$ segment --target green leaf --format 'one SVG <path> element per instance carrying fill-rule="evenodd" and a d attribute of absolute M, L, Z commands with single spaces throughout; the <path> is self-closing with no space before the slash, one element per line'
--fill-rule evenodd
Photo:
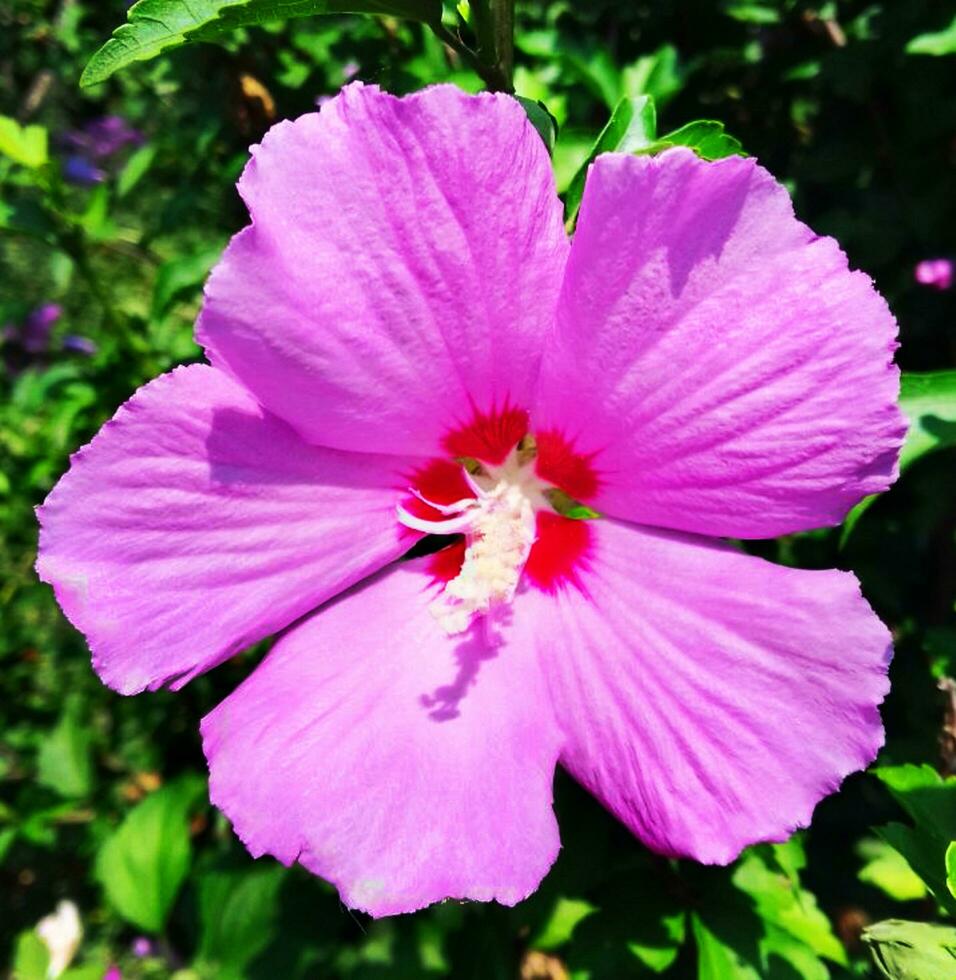
<path fill-rule="evenodd" d="M 553 909 L 536 936 L 530 944 L 531 948 L 549 951 L 559 947 L 570 939 L 575 928 L 580 922 L 595 911 L 595 906 L 581 899 L 559 897 L 555 903 Z"/>
<path fill-rule="evenodd" d="M 182 255 L 165 262 L 159 267 L 154 285 L 151 306 L 150 319 L 154 321 L 161 319 L 169 310 L 174 302 L 190 292 L 196 290 L 204 281 L 210 270 L 222 253 L 224 243 L 218 242 L 196 253 Z"/>
<path fill-rule="evenodd" d="M 90 752 L 92 737 L 91 733 L 83 721 L 77 701 L 69 701 L 56 726 L 41 742 L 37 758 L 37 781 L 65 797 L 83 797 L 88 795 L 92 787 L 93 770 Z"/>
<path fill-rule="evenodd" d="M 724 7 L 724 13 L 734 19 L 742 22 L 763 25 L 779 23 L 780 19 L 779 11 L 768 6 L 756 3 L 727 3 Z"/>
<path fill-rule="evenodd" d="M 656 134 L 656 110 L 654 100 L 649 96 L 627 97 L 620 101 L 583 162 L 572 179 L 565 197 L 566 225 L 572 231 L 584 192 L 588 168 L 598 155 L 608 152 L 643 154 L 655 154 L 676 146 L 684 146 L 692 149 L 705 160 L 715 160 L 734 155 L 745 155 L 740 141 L 726 133 L 723 123 L 712 120 L 700 120 L 689 123 L 670 133 L 658 138 Z"/>
<path fill-rule="evenodd" d="M 956 370 L 927 373 L 904 373 L 901 378 L 900 407 L 909 422 L 909 427 L 900 456 L 899 465 L 901 474 L 918 460 L 929 453 L 956 445 Z M 874 495 L 864 499 L 851 510 L 844 522 L 841 543 L 845 543 L 860 518 L 880 495 Z"/>
<path fill-rule="evenodd" d="M 194 40 L 216 40 L 240 27 L 260 25 L 274 21 L 320 14 L 353 13 L 398 16 L 436 24 L 441 20 L 442 6 L 440 0 L 187 0 L 140 0 L 128 10 L 128 22 L 117 29 L 111 38 L 91 58 L 80 79 L 81 86 L 90 86 L 103 82 L 117 71 L 135 61 L 151 59 L 164 51 Z"/>
<path fill-rule="evenodd" d="M 863 932 L 862 939 L 867 945 L 877 967 L 887 980 L 956 980 L 956 929 L 946 926 L 898 920 L 888 920 L 872 925 Z"/>
<path fill-rule="evenodd" d="M 926 454 L 939 449 L 956 445 L 956 370 L 922 374 L 912 373 L 903 374 L 901 380 L 900 406 L 911 424 L 900 457 L 900 469 L 904 469 Z"/>
<path fill-rule="evenodd" d="M 683 86 L 682 74 L 679 66 L 677 49 L 672 44 L 665 44 L 651 54 L 640 57 L 632 64 L 622 69 L 622 78 L 625 94 L 631 97 L 646 95 L 654 99 L 655 105 L 659 107 L 665 104 L 679 92 Z"/>
<path fill-rule="evenodd" d="M 956 842 L 951 842 L 947 848 L 945 855 L 946 878 L 947 887 L 951 895 L 956 897 Z"/>
<path fill-rule="evenodd" d="M 781 930 L 811 949 L 816 954 L 841 964 L 847 963 L 845 950 L 834 934 L 829 919 L 819 910 L 814 895 L 794 885 L 793 875 L 800 862 L 790 862 L 790 866 L 781 874 L 779 858 L 772 849 L 757 847 L 745 853 L 732 877 L 733 884 L 751 898 L 761 920 Z"/>
<path fill-rule="evenodd" d="M 864 838 L 856 845 L 856 853 L 866 862 L 857 874 L 860 881 L 874 886 L 896 901 L 910 901 L 924 898 L 928 892 L 924 883 L 913 870 L 902 855 L 894 848 L 884 841 L 876 838 Z"/>
<path fill-rule="evenodd" d="M 950 913 L 956 915 L 956 899 L 947 886 L 947 852 L 951 842 L 956 838 L 956 776 L 944 780 L 930 765 L 905 765 L 877 768 L 873 772 L 885 785 L 913 822 L 913 826 L 894 823 L 876 829 L 881 838 L 900 853 L 937 899 Z"/>
<path fill-rule="evenodd" d="M 43 166 L 48 160 L 48 142 L 47 131 L 44 127 L 36 125 L 21 126 L 13 119 L 7 116 L 0 115 L 0 152 L 15 162 L 34 169 Z"/>
<path fill-rule="evenodd" d="M 814 896 L 800 886 L 799 873 L 806 863 L 801 838 L 796 836 L 783 845 L 759 845 L 746 851 L 730 874 L 713 870 L 697 870 L 700 881 L 691 885 L 701 894 L 691 921 L 698 951 L 698 980 L 792 980 L 798 976 L 807 980 L 827 980 L 830 972 L 821 957 L 842 965 L 847 963 L 846 953 L 834 934 L 828 919 L 819 909 Z"/>
<path fill-rule="evenodd" d="M 635 152 L 645 154 L 654 154 L 675 146 L 684 146 L 692 149 L 705 160 L 715 160 L 735 155 L 745 155 L 740 141 L 726 133 L 723 123 L 713 120 L 699 120 L 687 124 Z"/>
<path fill-rule="evenodd" d="M 123 918 L 149 932 L 161 932 L 177 893 L 188 871 L 191 858 L 188 817 L 205 790 L 204 780 L 190 774 L 162 787 L 136 806 L 103 844 L 97 856 L 95 874 L 111 903 Z"/>
<path fill-rule="evenodd" d="M 597 156 L 606 152 L 632 153 L 648 145 L 656 138 L 656 111 L 653 99 L 648 96 L 640 96 L 635 98 L 625 98 L 618 102 L 608 122 L 597 138 L 587 156 L 572 179 L 566 195 L 565 210 L 568 226 L 573 227 L 579 209 L 589 167 Z"/>
<path fill-rule="evenodd" d="M 956 53 L 956 16 L 947 27 L 937 32 L 921 34 L 911 39 L 907 44 L 905 50 L 909 54 L 914 54 L 936 56 L 944 56 Z"/>
<path fill-rule="evenodd" d="M 550 155 L 553 151 L 557 136 L 557 122 L 547 109 L 543 102 L 537 101 L 521 96 L 514 96 L 524 109 L 530 121 L 541 137 Z"/>
<path fill-rule="evenodd" d="M 155 157 L 156 147 L 151 144 L 146 144 L 138 149 L 132 154 L 119 174 L 117 179 L 116 190 L 117 196 L 122 198 L 132 190 L 149 169 Z"/>
<path fill-rule="evenodd" d="M 12 980 L 46 980 L 50 957 L 48 949 L 35 931 L 30 930 L 19 933 L 13 959 Z"/>
<path fill-rule="evenodd" d="M 98 963 L 90 963 L 79 966 L 72 967 L 64 972 L 59 976 L 58 980 L 102 980 L 107 974 L 108 968 L 108 964 Z"/>
<path fill-rule="evenodd" d="M 273 939 L 277 922 L 279 889 L 288 871 L 280 864 L 243 871 L 211 871 L 202 876 L 199 882 L 199 915 L 201 928 L 197 961 L 201 973 L 226 979 L 246 977 L 246 967 Z"/>
<path fill-rule="evenodd" d="M 655 893 L 651 888 L 641 891 L 632 886 L 626 887 L 617 886 L 597 899 L 603 904 L 583 915 L 574 928 L 570 943 L 562 948 L 562 954 L 575 973 L 579 970 L 596 977 L 629 976 L 637 969 L 643 968 L 657 974 L 665 971 L 674 963 L 685 940 L 686 915 L 672 897 Z M 574 913 L 580 914 L 582 907 L 578 906 Z"/>

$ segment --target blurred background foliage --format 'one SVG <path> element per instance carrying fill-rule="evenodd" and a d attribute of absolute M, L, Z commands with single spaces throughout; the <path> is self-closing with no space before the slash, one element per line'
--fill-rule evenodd
<path fill-rule="evenodd" d="M 85 935 L 67 977 L 112 977 L 619 978 L 634 976 L 807 980 L 831 976 L 956 977 L 956 942 L 944 926 L 956 913 L 956 767 L 955 470 L 956 368 L 956 294 L 942 276 L 921 285 L 913 273 L 921 260 L 956 257 L 956 21 L 946 0 L 520 2 L 516 12 L 515 91 L 547 108 L 558 127 L 552 158 L 563 191 L 621 98 L 654 97 L 662 133 L 701 117 L 716 119 L 792 189 L 799 217 L 843 243 L 853 265 L 872 275 L 900 321 L 903 370 L 934 375 L 907 379 L 908 410 L 916 423 L 902 481 L 849 527 L 758 543 L 751 550 L 787 564 L 851 568 L 898 641 L 891 694 L 883 709 L 889 737 L 875 774 L 857 775 L 818 807 L 812 827 L 786 844 L 752 848 L 725 870 L 650 855 L 572 781 L 559 773 L 555 791 L 564 850 L 538 894 L 515 908 L 448 903 L 409 917 L 373 922 L 342 907 L 332 889 L 298 869 L 251 859 L 207 800 L 197 721 L 247 674 L 261 650 L 238 657 L 178 692 L 119 698 L 94 678 L 86 649 L 32 573 L 37 533 L 33 512 L 76 450 L 144 380 L 200 355 L 190 336 L 204 278 L 228 238 L 247 218 L 233 187 L 248 151 L 273 121 L 307 112 L 353 77 L 404 93 L 443 79 L 479 90 L 479 76 L 423 24 L 387 17 L 310 17 L 232 31 L 216 44 L 192 44 L 126 68 L 98 86 L 79 87 L 83 66 L 125 16 L 123 0 L 9 0 L 0 5 L 0 857 L 0 960 L 25 979 L 48 974 L 47 951 L 32 928 L 64 898 L 78 906 Z"/>

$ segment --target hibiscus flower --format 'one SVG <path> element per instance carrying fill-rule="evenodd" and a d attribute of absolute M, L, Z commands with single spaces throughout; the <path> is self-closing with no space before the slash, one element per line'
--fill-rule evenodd
<path fill-rule="evenodd" d="M 347 904 L 382 916 L 452 897 L 515 903 L 535 889 L 560 849 L 551 788 L 558 762 L 655 851 L 724 864 L 751 842 L 783 839 L 809 821 L 816 802 L 873 759 L 883 739 L 878 706 L 886 691 L 891 638 L 847 572 L 786 569 L 748 555 L 721 539 L 766 538 L 840 522 L 854 502 L 891 484 L 905 425 L 896 406 L 895 320 L 865 274 L 850 271 L 840 247 L 796 221 L 787 192 L 751 158 L 706 163 L 684 148 L 649 157 L 607 154 L 592 164 L 573 244 L 566 235 L 546 148 L 513 99 L 435 86 L 402 100 L 355 83 L 317 113 L 276 125 L 255 149 L 238 187 L 252 217 L 210 276 L 197 332 L 210 364 L 182 367 L 144 386 L 80 453 L 41 509 L 40 574 L 89 643 L 101 679 L 123 694 L 183 684 L 255 641 L 284 630 L 262 665 L 201 723 L 212 796 L 252 853 L 300 863 L 335 884 Z"/>

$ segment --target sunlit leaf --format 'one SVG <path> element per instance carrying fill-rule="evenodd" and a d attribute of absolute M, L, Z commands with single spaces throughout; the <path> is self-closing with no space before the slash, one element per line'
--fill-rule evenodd
<path fill-rule="evenodd" d="M 956 370 L 927 373 L 904 373 L 901 378 L 900 407 L 909 421 L 909 427 L 900 456 L 899 464 L 901 473 L 918 460 L 929 453 L 956 445 Z M 842 541 L 846 540 L 861 516 L 880 495 L 874 495 L 864 499 L 851 510 L 843 524 Z"/>
<path fill-rule="evenodd" d="M 565 200 L 565 211 L 569 227 L 574 225 L 584 191 L 588 168 L 598 155 L 608 152 L 632 153 L 650 144 L 656 137 L 656 111 L 653 99 L 648 96 L 641 96 L 634 98 L 624 98 L 616 106 L 608 122 L 597 138 L 587 156 L 570 183 Z"/>
<path fill-rule="evenodd" d="M 156 152 L 156 147 L 150 143 L 138 148 L 129 158 L 117 177 L 116 192 L 118 197 L 123 197 L 134 188 L 152 165 Z"/>
<path fill-rule="evenodd" d="M 751 898 L 758 914 L 763 921 L 777 927 L 808 947 L 816 954 L 842 964 L 846 963 L 845 950 L 834 934 L 830 922 L 818 907 L 814 895 L 800 887 L 794 888 L 792 874 L 779 872 L 775 867 L 779 862 L 771 849 L 754 848 L 744 855 L 732 878 L 734 885 Z"/>
<path fill-rule="evenodd" d="M 150 59 L 164 51 L 194 40 L 215 40 L 239 27 L 259 25 L 279 20 L 321 14 L 349 13 L 391 15 L 435 23 L 441 19 L 441 0 L 188 0 L 140 0 L 128 10 L 128 22 L 117 29 L 111 38 L 94 54 L 81 76 L 80 85 L 90 86 L 104 81 L 117 71 L 135 61 Z"/>
<path fill-rule="evenodd" d="M 915 54 L 937 56 L 950 55 L 956 53 L 956 16 L 951 23 L 940 31 L 921 34 L 911 39 L 907 44 L 905 49 L 908 54 Z"/>
<path fill-rule="evenodd" d="M 946 851 L 945 856 L 946 878 L 947 887 L 951 895 L 956 897 L 956 842 L 951 842 Z"/>
<path fill-rule="evenodd" d="M 649 154 L 657 153 L 674 146 L 683 146 L 691 148 L 702 158 L 708 160 L 715 160 L 734 155 L 745 155 L 740 141 L 727 133 L 723 123 L 713 120 L 699 120 L 687 124 L 674 131 L 663 136 L 636 152 Z"/>
<path fill-rule="evenodd" d="M 756 3 L 745 3 L 731 2 L 724 5 L 724 12 L 730 17 L 741 22 L 761 25 L 774 24 L 780 22 L 780 14 L 778 10 L 768 5 Z"/>
<path fill-rule="evenodd" d="M 37 933 L 33 929 L 20 933 L 17 939 L 12 966 L 12 980 L 47 980 L 50 957 L 49 951 Z"/>
<path fill-rule="evenodd" d="M 7 116 L 0 115 L 0 153 L 22 165 L 34 169 L 42 166 L 48 161 L 48 142 L 47 131 L 44 127 L 36 125 L 21 126 L 17 121 Z"/>
<path fill-rule="evenodd" d="M 573 229 L 583 195 L 589 166 L 598 155 L 609 152 L 639 154 L 655 154 L 676 146 L 684 146 L 692 149 L 705 160 L 714 160 L 733 155 L 745 155 L 740 142 L 725 132 L 724 124 L 713 120 L 700 120 L 689 123 L 661 137 L 656 136 L 656 110 L 653 98 L 644 95 L 620 101 L 570 183 L 565 198 L 566 221 L 569 229 Z"/>
<path fill-rule="evenodd" d="M 877 833 L 890 845 L 901 853 L 913 870 L 922 879 L 938 901 L 952 914 L 956 914 L 956 899 L 947 886 L 947 852 L 951 842 L 956 838 L 956 776 L 944 779 L 930 766 L 925 764 L 876 768 L 873 772 L 884 784 L 912 821 L 912 827 L 896 822 L 876 829 Z"/>
<path fill-rule="evenodd" d="M 847 963 L 846 953 L 834 934 L 828 918 L 819 910 L 815 897 L 800 884 L 799 873 L 806 863 L 801 837 L 796 836 L 783 845 L 759 845 L 746 851 L 728 878 L 716 872 L 706 872 L 692 919 L 692 928 L 698 950 L 698 980 L 762 980 L 799 977 L 805 980 L 825 980 L 830 975 L 823 958 L 842 965 Z"/>
<path fill-rule="evenodd" d="M 877 888 L 893 899 L 899 901 L 910 901 L 925 898 L 927 891 L 924 882 L 912 869 L 903 856 L 886 842 L 875 838 L 865 838 L 857 844 L 856 852 L 865 862 L 857 875 L 860 880 Z"/>
<path fill-rule="evenodd" d="M 547 950 L 554 949 L 569 940 L 576 926 L 584 919 L 595 911 L 595 906 L 585 900 L 561 897 L 556 901 L 550 914 L 539 931 L 530 944 L 532 948 Z"/>
<path fill-rule="evenodd" d="M 97 856 L 95 874 L 111 903 L 125 919 L 147 931 L 158 932 L 162 930 L 176 895 L 188 871 L 191 857 L 188 823 L 189 814 L 205 791 L 204 781 L 195 776 L 186 776 L 157 790 L 134 808 L 102 846 Z"/>
<path fill-rule="evenodd" d="M 279 889 L 287 872 L 283 866 L 267 865 L 244 871 L 227 870 L 207 872 L 199 880 L 199 902 L 200 936 L 197 960 L 201 967 L 200 972 L 227 980 L 247 976 L 245 968 L 257 954 L 267 947 L 275 934 Z"/>
<path fill-rule="evenodd" d="M 862 938 L 869 948 L 876 966 L 887 980 L 956 980 L 956 928 L 920 922 L 908 922 L 900 920 L 887 920 L 868 927 L 863 933 Z"/>
<path fill-rule="evenodd" d="M 658 107 L 663 106 L 683 88 L 683 77 L 679 65 L 677 48 L 670 44 L 665 44 L 651 54 L 643 56 L 622 70 L 622 78 L 625 94 L 633 98 L 643 95 L 651 96 Z"/>
<path fill-rule="evenodd" d="M 40 744 L 37 757 L 37 781 L 65 797 L 82 797 L 88 795 L 91 789 L 93 772 L 90 751 L 92 735 L 82 716 L 77 702 L 69 701 L 57 724 Z"/>

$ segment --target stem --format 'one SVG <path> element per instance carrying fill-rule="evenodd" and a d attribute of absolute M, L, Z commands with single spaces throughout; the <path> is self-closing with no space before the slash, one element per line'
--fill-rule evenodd
<path fill-rule="evenodd" d="M 496 66 L 504 84 L 500 90 L 513 93 L 514 47 L 514 0 L 489 0 L 496 57 Z"/>
<path fill-rule="evenodd" d="M 429 25 L 436 36 L 447 46 L 456 52 L 478 75 L 489 90 L 513 93 L 513 58 L 514 0 L 474 0 L 472 7 L 473 26 L 478 40 L 477 52 L 465 44 L 458 35 L 448 30 L 440 21 Z"/>

